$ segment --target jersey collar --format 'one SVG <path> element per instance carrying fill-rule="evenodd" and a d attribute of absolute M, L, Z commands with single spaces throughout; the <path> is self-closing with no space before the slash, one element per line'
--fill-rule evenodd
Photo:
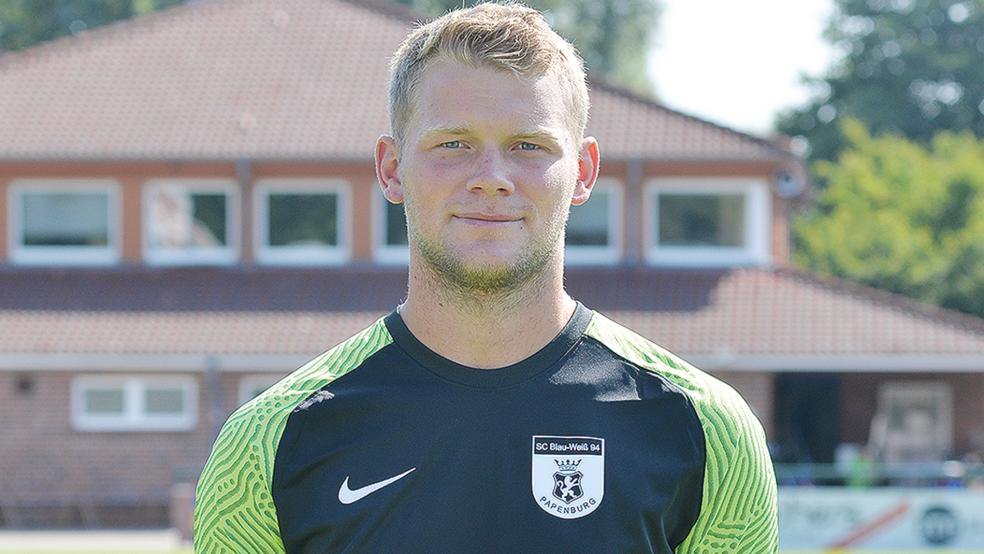
<path fill-rule="evenodd" d="M 555 366 L 578 342 L 584 334 L 593 315 L 593 311 L 578 302 L 571 318 L 559 334 L 541 349 L 527 358 L 509 366 L 493 369 L 480 369 L 457 363 L 438 354 L 425 345 L 412 334 L 400 315 L 395 310 L 385 317 L 385 324 L 395 343 L 420 365 L 443 378 L 461 384 L 474 387 L 493 388 L 508 386 L 522 382 L 543 371 Z"/>

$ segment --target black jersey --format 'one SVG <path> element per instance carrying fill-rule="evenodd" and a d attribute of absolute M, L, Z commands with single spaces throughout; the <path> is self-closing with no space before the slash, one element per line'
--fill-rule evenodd
<path fill-rule="evenodd" d="M 474 369 L 443 358 L 418 341 L 395 312 L 299 369 L 235 412 L 224 426 L 198 484 L 195 523 L 195 552 L 321 553 L 343 551 L 402 552 L 776 552 L 776 487 L 762 429 L 742 399 L 730 387 L 695 369 L 654 344 L 579 304 L 570 322 L 554 340 L 526 360 L 495 370 Z"/>

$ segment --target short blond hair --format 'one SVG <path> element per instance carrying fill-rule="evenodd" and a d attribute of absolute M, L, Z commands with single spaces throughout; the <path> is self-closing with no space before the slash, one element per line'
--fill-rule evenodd
<path fill-rule="evenodd" d="M 553 31 L 540 13 L 532 8 L 513 3 L 502 4 L 484 3 L 465 9 L 458 9 L 412 31 L 396 52 L 392 61 L 389 95 L 389 112 L 392 131 L 397 143 L 402 143 L 412 115 L 415 88 L 430 61 L 440 56 L 472 66 L 486 66 L 509 71 L 521 77 L 554 76 L 564 91 L 567 122 L 577 147 L 584 135 L 588 117 L 589 102 L 583 61 L 572 45 Z"/>

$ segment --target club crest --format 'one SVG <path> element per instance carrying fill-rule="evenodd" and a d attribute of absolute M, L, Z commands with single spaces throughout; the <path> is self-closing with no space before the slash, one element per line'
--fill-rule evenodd
<path fill-rule="evenodd" d="M 533 436 L 532 453 L 532 491 L 534 498 L 541 509 L 554 516 L 566 519 L 574 519 L 590 514 L 599 506 L 604 495 L 604 439 L 592 437 L 548 436 Z"/>

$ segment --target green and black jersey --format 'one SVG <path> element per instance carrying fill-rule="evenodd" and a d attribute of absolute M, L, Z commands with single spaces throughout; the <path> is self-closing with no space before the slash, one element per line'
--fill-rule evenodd
<path fill-rule="evenodd" d="M 569 324 L 549 345 L 522 362 L 493 371 L 470 368 L 441 357 L 416 339 L 395 312 L 299 369 L 238 410 L 226 421 L 198 483 L 195 523 L 195 552 L 316 553 L 343 551 L 402 552 L 550 552 L 771 553 L 777 550 L 776 485 L 762 428 L 737 392 L 645 339 L 579 304 Z"/>

